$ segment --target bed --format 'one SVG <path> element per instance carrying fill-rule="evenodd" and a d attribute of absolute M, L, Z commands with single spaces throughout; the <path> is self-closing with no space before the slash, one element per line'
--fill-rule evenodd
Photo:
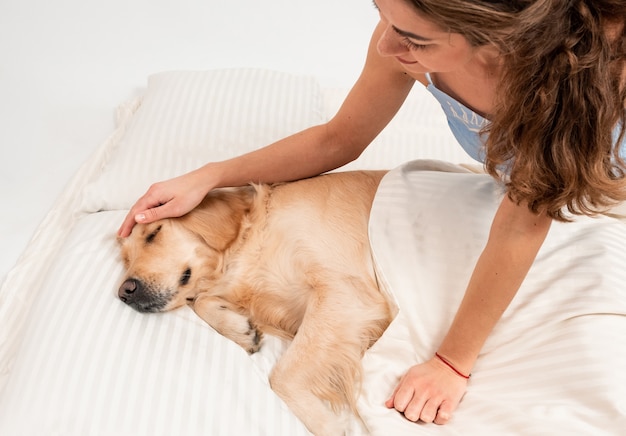
<path fill-rule="evenodd" d="M 232 157 L 332 117 L 346 92 L 341 89 L 322 89 L 314 77 L 257 69 L 160 72 L 149 77 L 142 97 L 119 105 L 117 129 L 78 172 L 48 214 L 0 289 L 0 435 L 290 435 L 305 435 L 309 433 L 270 388 L 266 376 L 287 343 L 268 336 L 260 352 L 250 355 L 209 328 L 188 307 L 164 314 L 140 314 L 118 300 L 116 292 L 123 274 L 115 233 L 131 204 L 155 181 L 173 177 L 209 161 Z M 452 421 L 446 427 L 411 423 L 382 405 L 407 367 L 431 357 L 446 331 L 488 233 L 502 190 L 486 175 L 466 169 L 474 164 L 455 142 L 438 105 L 423 89 L 415 88 L 393 122 L 349 169 L 393 168 L 383 181 L 375 199 L 370 222 L 370 235 L 380 286 L 397 308 L 393 323 L 364 357 L 365 376 L 358 405 L 362 419 L 354 419 L 345 427 L 348 435 L 545 435 L 566 434 L 613 435 L 626 434 L 626 226 L 619 216 L 580 218 L 569 224 L 555 223 L 522 288 L 487 342 L 477 362 L 467 392 Z"/>

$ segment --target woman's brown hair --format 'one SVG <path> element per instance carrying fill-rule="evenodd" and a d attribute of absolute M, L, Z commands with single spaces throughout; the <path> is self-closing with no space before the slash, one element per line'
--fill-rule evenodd
<path fill-rule="evenodd" d="M 566 221 L 569 213 L 592 215 L 605 210 L 616 203 L 626 200 L 626 164 L 620 154 L 620 143 L 624 140 L 626 121 L 626 25 L 626 0 L 410 0 L 420 13 L 451 32 L 463 34 L 473 46 L 491 44 L 499 48 L 502 68 L 495 104 L 486 133 L 485 167 L 490 174 L 505 181 L 509 196 L 518 203 L 526 204 L 533 212 L 545 212 L 554 219 Z"/>

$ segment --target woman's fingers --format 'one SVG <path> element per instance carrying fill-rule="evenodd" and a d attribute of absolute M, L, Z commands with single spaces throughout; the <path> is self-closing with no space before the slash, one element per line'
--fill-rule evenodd
<path fill-rule="evenodd" d="M 384 404 L 389 408 L 394 408 L 399 412 L 403 413 L 407 419 L 414 422 L 421 421 L 426 423 L 445 424 L 450 420 L 464 393 L 467 384 L 466 380 L 451 372 L 444 366 L 439 366 L 436 362 L 430 361 L 423 364 L 417 365 L 409 369 L 399 382 L 392 395 Z"/>
<path fill-rule="evenodd" d="M 452 416 L 452 412 L 456 409 L 457 406 L 458 405 L 448 401 L 443 401 L 439 407 L 434 423 L 440 425 L 444 425 L 450 420 Z"/>
<path fill-rule="evenodd" d="M 407 409 L 413 402 L 418 402 L 414 398 L 414 392 L 413 387 L 407 384 L 401 383 L 400 387 L 397 391 L 394 397 L 393 402 L 393 407 L 400 412 L 405 413 Z M 415 420 L 419 418 L 419 412 L 417 415 Z"/>
<path fill-rule="evenodd" d="M 118 232 L 118 237 L 127 237 L 131 232 L 136 223 L 148 223 L 167 217 L 167 208 L 164 209 L 166 210 L 160 209 L 171 201 L 171 198 L 167 199 L 159 200 L 159 197 L 155 196 L 153 192 L 154 188 L 152 186 L 150 190 L 135 203 L 126 216 Z"/>
<path fill-rule="evenodd" d="M 436 415 L 437 417 L 439 407 L 441 403 L 441 400 L 437 398 L 431 398 L 421 407 L 421 411 L 419 415 L 419 419 L 423 422 L 427 423 L 431 423 L 435 421 Z"/>
<path fill-rule="evenodd" d="M 402 380 L 401 380 L 394 390 L 394 391 L 390 397 L 386 400 L 385 404 L 387 408 L 395 408 L 395 396 L 402 383 Z"/>

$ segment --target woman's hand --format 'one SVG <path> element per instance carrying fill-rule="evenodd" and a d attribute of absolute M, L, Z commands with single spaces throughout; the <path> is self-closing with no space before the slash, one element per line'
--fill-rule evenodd
<path fill-rule="evenodd" d="M 201 175 L 199 171 L 194 171 L 166 181 L 153 184 L 149 189 L 135 204 L 130 210 L 118 231 L 118 237 L 128 237 L 136 223 L 150 223 L 160 219 L 177 217 L 184 215 L 196 207 L 203 199 L 210 189 L 201 181 Z"/>
<path fill-rule="evenodd" d="M 401 380 L 391 396 L 384 404 L 389 408 L 393 408 L 402 413 L 409 420 L 415 422 L 419 420 L 427 423 L 444 424 L 450 420 L 453 412 L 457 407 L 466 390 L 467 380 L 457 374 L 444 363 L 436 357 L 424 363 L 411 367 Z"/>

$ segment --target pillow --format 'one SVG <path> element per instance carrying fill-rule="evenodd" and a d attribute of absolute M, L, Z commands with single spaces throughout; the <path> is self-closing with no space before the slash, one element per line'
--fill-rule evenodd
<path fill-rule="evenodd" d="M 87 184 L 83 192 L 83 210 L 89 212 L 130 208 L 152 183 L 177 176 L 201 166 L 207 162 L 227 159 L 250 151 L 323 121 L 321 92 L 317 81 L 311 77 L 258 69 L 224 69 L 207 71 L 165 72 L 149 76 L 147 89 L 137 110 L 133 113 L 127 113 L 117 133 L 115 143 L 109 148 L 105 163 L 100 173 Z"/>

